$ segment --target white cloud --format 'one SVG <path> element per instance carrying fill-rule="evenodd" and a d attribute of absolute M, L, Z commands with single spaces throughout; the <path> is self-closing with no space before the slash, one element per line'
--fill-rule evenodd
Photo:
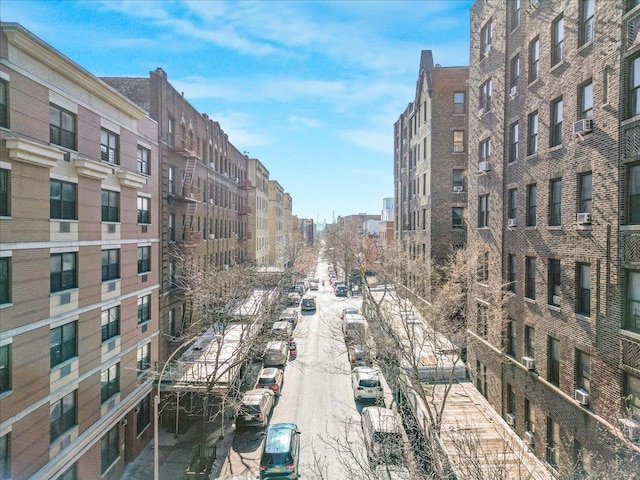
<path fill-rule="evenodd" d="M 340 133 L 341 137 L 348 142 L 356 146 L 384 154 L 393 155 L 393 138 L 390 127 L 389 130 L 382 131 L 378 130 L 348 130 Z"/>
<path fill-rule="evenodd" d="M 310 128 L 319 128 L 323 126 L 322 122 L 315 118 L 304 117 L 295 115 L 290 115 L 288 118 L 289 123 L 294 124 L 297 126 L 300 124 L 305 127 Z"/>

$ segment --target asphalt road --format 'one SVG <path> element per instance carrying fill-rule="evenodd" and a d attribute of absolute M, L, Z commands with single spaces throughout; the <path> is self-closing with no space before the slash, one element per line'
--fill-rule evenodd
<path fill-rule="evenodd" d="M 306 292 L 316 297 L 317 311 L 301 313 L 294 336 L 298 346 L 298 357 L 288 362 L 285 371 L 282 393 L 273 412 L 270 423 L 295 422 L 301 432 L 300 479 L 330 479 L 363 478 L 367 468 L 365 452 L 360 427 L 360 412 L 364 405 L 354 400 L 350 380 L 350 368 L 345 345 L 342 338 L 340 312 L 346 307 L 361 307 L 362 297 L 336 297 L 328 283 L 327 264 L 321 261 L 318 266 L 317 278 L 325 280 L 325 286 L 320 285 L 318 291 Z M 264 437 L 259 430 L 237 432 L 222 474 L 244 475 L 250 478 L 257 478 L 261 443 Z"/>

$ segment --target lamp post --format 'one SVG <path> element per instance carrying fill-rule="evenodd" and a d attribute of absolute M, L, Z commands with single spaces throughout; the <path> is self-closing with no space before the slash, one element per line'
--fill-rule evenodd
<path fill-rule="evenodd" d="M 182 350 L 187 345 L 195 341 L 198 337 L 196 336 L 184 342 L 172 353 L 164 364 L 162 369 L 158 377 L 158 383 L 154 400 L 154 476 L 154 480 L 159 480 L 159 412 L 160 394 L 161 382 L 167 366 L 176 353 Z"/>

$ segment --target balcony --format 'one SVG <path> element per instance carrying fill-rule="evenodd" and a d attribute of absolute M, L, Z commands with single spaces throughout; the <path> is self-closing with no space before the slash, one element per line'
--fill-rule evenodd
<path fill-rule="evenodd" d="M 176 193 L 172 195 L 174 200 L 179 200 L 187 202 L 197 202 L 201 197 L 201 189 L 193 185 L 184 184 Z"/>

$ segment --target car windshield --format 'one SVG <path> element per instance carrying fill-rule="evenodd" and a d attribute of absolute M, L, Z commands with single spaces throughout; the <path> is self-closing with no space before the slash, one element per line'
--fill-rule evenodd
<path fill-rule="evenodd" d="M 258 384 L 264 385 L 267 384 L 271 384 L 275 383 L 275 377 L 260 377 L 258 381 Z"/>
<path fill-rule="evenodd" d="M 362 379 L 358 382 L 361 387 L 370 388 L 378 387 L 381 385 L 380 384 L 379 380 L 375 379 Z"/>
<path fill-rule="evenodd" d="M 259 413 L 259 405 L 255 404 L 257 405 L 243 405 L 240 410 L 240 415 L 255 415 Z"/>

